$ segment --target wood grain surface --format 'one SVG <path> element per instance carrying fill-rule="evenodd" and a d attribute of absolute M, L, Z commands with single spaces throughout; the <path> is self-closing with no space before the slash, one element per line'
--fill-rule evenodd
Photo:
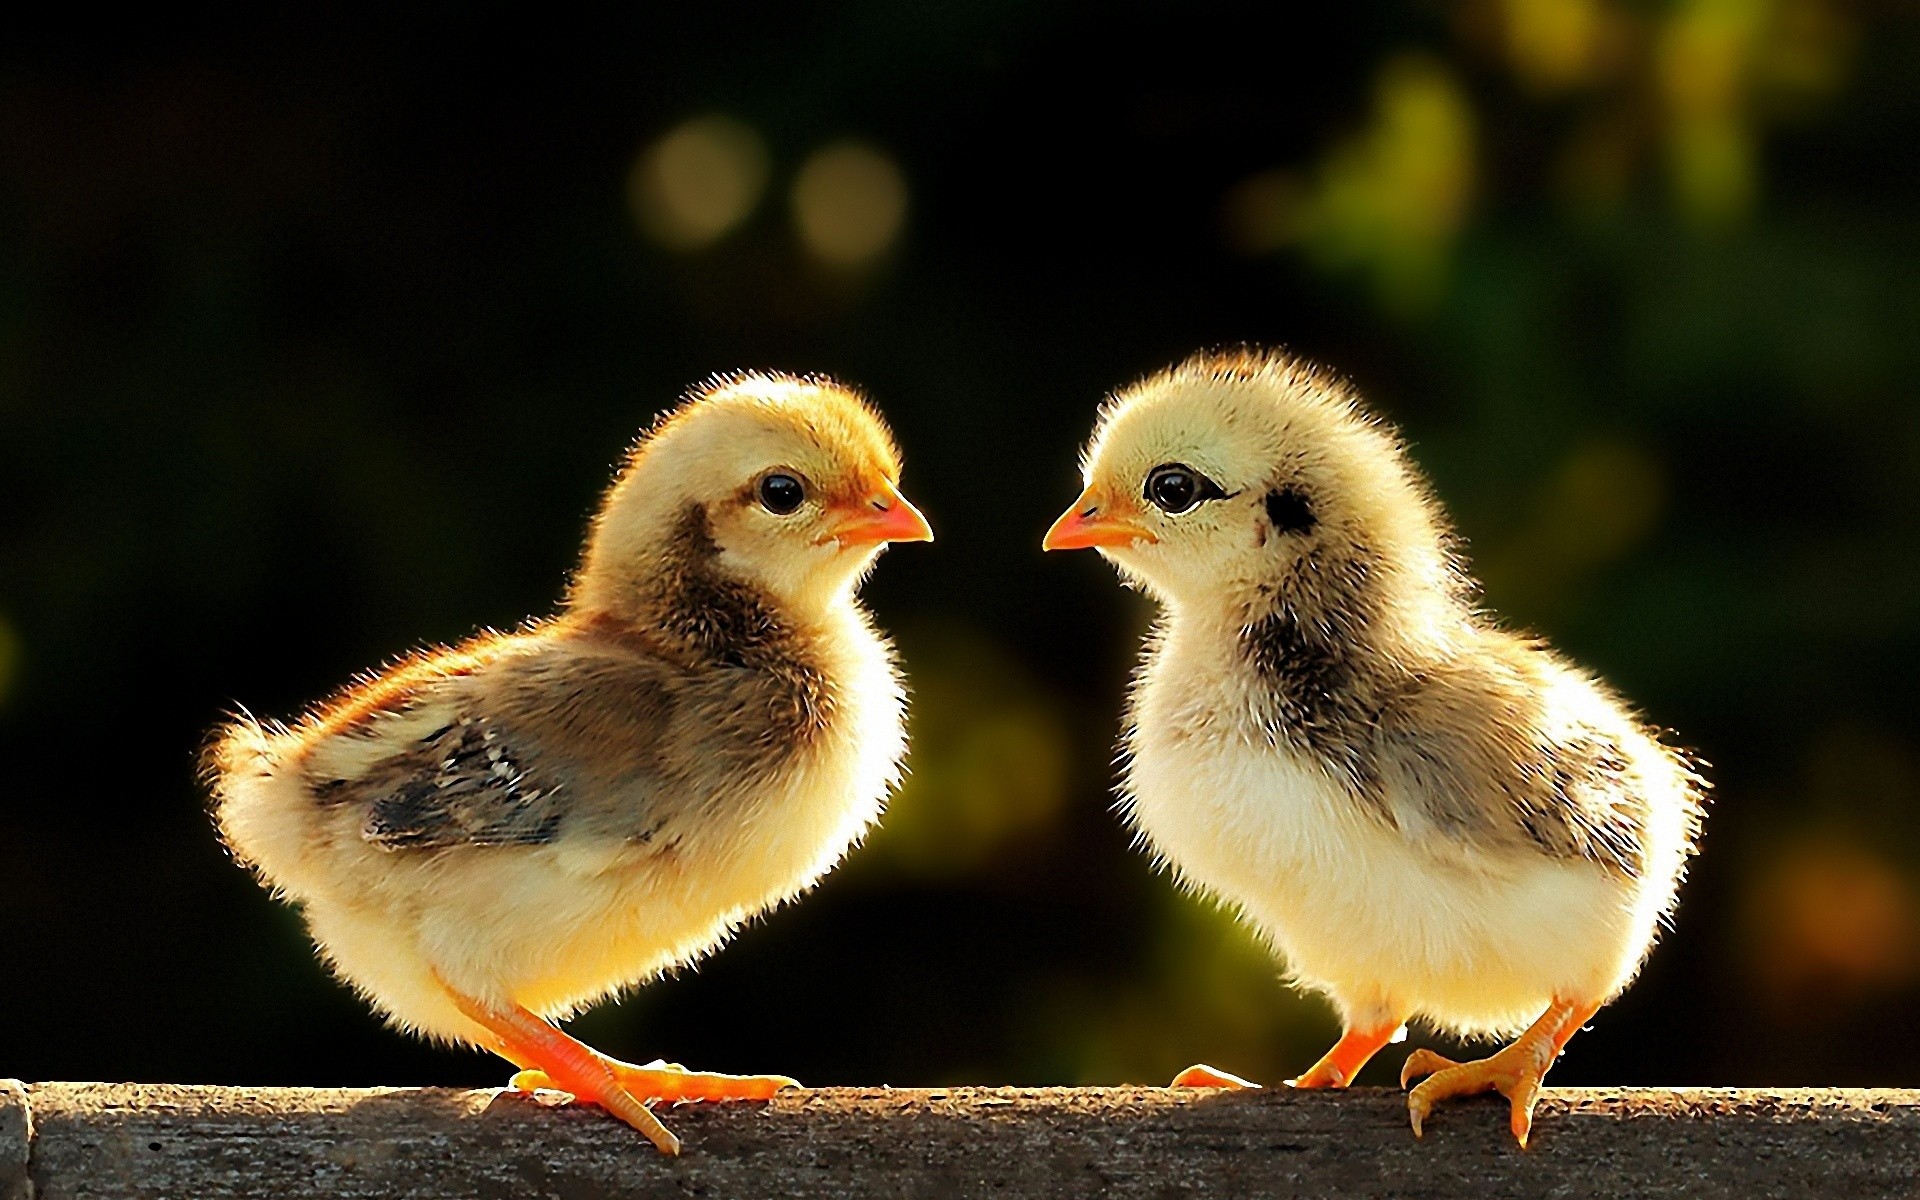
<path fill-rule="evenodd" d="M 604 1200 L 615 1197 L 833 1197 L 837 1198 L 1299 1196 L 1384 1197 L 1889 1197 L 1920 1197 L 1920 1090 L 1549 1090 L 1540 1103 L 1532 1148 L 1520 1151 L 1506 1131 L 1504 1103 L 1490 1098 L 1443 1107 L 1423 1141 L 1413 1139 L 1398 1091 L 1199 1093 L 1156 1089 L 838 1089 L 790 1091 L 771 1104 L 685 1107 L 661 1113 L 687 1144 L 679 1159 L 663 1158 L 633 1132 L 591 1108 L 549 1107 L 513 1093 L 427 1089 L 252 1089 L 204 1086 L 0 1082 L 0 1200 L 159 1198 L 499 1197 Z"/>

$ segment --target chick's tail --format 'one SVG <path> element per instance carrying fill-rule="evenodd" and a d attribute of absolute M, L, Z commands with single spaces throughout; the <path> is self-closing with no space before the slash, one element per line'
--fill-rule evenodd
<path fill-rule="evenodd" d="M 209 793 L 212 817 L 227 848 L 238 861 L 268 878 L 276 887 L 287 887 L 282 868 L 301 860 L 310 797 L 301 779 L 285 765 L 295 737 L 283 727 L 259 720 L 243 711 L 211 737 L 201 756 L 201 775 Z"/>

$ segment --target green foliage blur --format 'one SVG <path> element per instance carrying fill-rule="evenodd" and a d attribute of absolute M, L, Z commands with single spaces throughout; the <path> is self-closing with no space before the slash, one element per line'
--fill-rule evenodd
<path fill-rule="evenodd" d="M 576 1022 L 609 1052 L 835 1083 L 1157 1083 L 1196 1059 L 1272 1082 L 1305 1068 L 1335 1033 L 1326 1007 L 1283 988 L 1275 966 L 1229 919 L 1156 875 L 1109 813 L 1112 751 L 1127 673 L 1150 614 L 1093 556 L 1040 556 L 1040 532 L 1077 491 L 1076 452 L 1103 393 L 1205 345 L 1279 342 L 1341 370 L 1408 433 L 1468 541 L 1488 606 L 1596 668 L 1713 765 L 1715 811 L 1674 927 L 1637 986 L 1573 1043 L 1558 1083 L 1920 1084 L 1920 814 L 1920 121 L 1920 9 L 1902 0 L 1485 0 L 1232 8 L 1198 3 L 707 4 L 581 19 L 492 5 L 432 18 L 401 6 L 351 21 L 313 5 L 238 17 L 22 28 L 0 49 L 0 765 L 0 1076 L 319 1084 L 501 1082 L 504 1066 L 389 1034 L 315 962 L 296 921 L 222 857 L 192 772 L 202 736 L 233 705 L 280 717 L 396 652 L 551 610 L 596 495 L 632 434 L 696 379 L 739 366 L 830 371 L 866 387 L 890 415 L 939 542 L 890 552 L 866 592 L 914 684 L 912 775 L 884 827 L 811 897 L 758 923 L 701 967 Z"/>

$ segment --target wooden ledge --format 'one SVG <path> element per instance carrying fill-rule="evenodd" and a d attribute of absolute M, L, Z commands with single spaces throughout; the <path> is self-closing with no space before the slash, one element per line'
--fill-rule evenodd
<path fill-rule="evenodd" d="M 1504 1102 L 1492 1098 L 1444 1106 L 1421 1142 L 1410 1136 L 1402 1094 L 1392 1090 L 1211 1094 L 1153 1089 L 831 1089 L 790 1091 L 768 1105 L 688 1106 L 662 1114 L 687 1143 L 681 1158 L 664 1159 L 629 1129 L 588 1108 L 547 1108 L 529 1098 L 490 1090 L 259 1088 L 0 1081 L 0 1200 L 155 1198 L 509 1197 L 518 1200 L 630 1197 L 1117 1197 L 1237 1196 L 1474 1197 L 1608 1196 L 1713 1198 L 1920 1196 L 1920 1090 L 1549 1090 L 1539 1105 L 1532 1149 L 1519 1151 L 1506 1131 Z"/>

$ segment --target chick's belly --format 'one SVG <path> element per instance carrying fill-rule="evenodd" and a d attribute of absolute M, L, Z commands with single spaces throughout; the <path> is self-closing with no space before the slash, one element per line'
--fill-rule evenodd
<path fill-rule="evenodd" d="M 653 873 L 606 871 L 582 876 L 560 866 L 552 850 L 480 847 L 403 862 L 389 861 L 384 877 L 364 890 L 309 897 L 303 906 L 311 931 L 333 967 L 392 1020 L 419 1033 L 472 1042 L 480 1033 L 455 1007 L 446 988 L 491 1005 L 517 1004 L 553 1018 L 707 951 L 725 937 L 737 909 L 718 896 L 692 894 Z"/>
<path fill-rule="evenodd" d="M 530 862 L 494 872 L 494 888 L 463 903 L 439 903 L 423 923 L 422 939 L 451 984 L 467 978 L 488 994 L 548 1016 L 563 1016 L 626 986 L 642 983 L 677 965 L 692 962 L 718 947 L 738 924 L 802 882 L 789 876 L 690 870 L 674 856 L 661 856 L 586 874 Z"/>
<path fill-rule="evenodd" d="M 1134 817 L 1152 844 L 1189 881 L 1233 904 L 1273 943 L 1296 980 L 1354 1006 L 1379 1000 L 1465 1032 L 1499 1032 L 1527 1025 L 1560 992 L 1605 997 L 1631 972 L 1638 956 L 1630 907 L 1618 884 L 1587 864 L 1532 858 L 1469 867 L 1450 861 L 1372 820 L 1322 774 L 1269 747 L 1200 754 L 1143 746 L 1133 766 Z"/>
<path fill-rule="evenodd" d="M 363 898 L 348 900 L 332 894 L 310 895 L 301 906 L 312 937 L 330 968 L 391 1022 L 407 1030 L 436 1039 L 472 1043 L 486 1036 L 458 1010 L 436 976 L 435 964 L 424 954 L 413 926 Z"/>
<path fill-rule="evenodd" d="M 744 921 L 807 888 L 836 862 L 879 813 L 884 784 L 863 778 L 850 756 L 823 756 L 773 786 L 757 789 L 731 820 L 706 822 L 640 848 L 620 841 L 567 841 L 534 851 L 497 856 L 455 895 L 439 888 L 421 929 L 423 944 L 455 985 L 457 973 L 497 987 L 500 996 L 547 1016 L 562 1016 L 613 992 L 699 958 L 717 947 Z"/>
<path fill-rule="evenodd" d="M 1454 867 L 1440 870 L 1401 869 L 1376 859 L 1346 885 L 1276 889 L 1247 908 L 1285 955 L 1292 974 L 1302 982 L 1359 1004 L 1377 996 L 1403 1010 L 1402 1017 L 1421 1017 L 1461 1033 L 1509 1033 L 1527 1026 L 1558 996 L 1599 999 L 1610 996 L 1634 965 L 1629 919 L 1615 888 L 1597 872 L 1547 863 L 1508 875 L 1467 874 Z"/>
<path fill-rule="evenodd" d="M 545 916 L 495 950 L 510 999 L 544 1016 L 564 1016 L 623 987 L 643 982 L 674 966 L 697 959 L 721 943 L 736 924 L 743 905 L 735 895 L 713 895 L 713 890 L 694 887 L 655 863 L 647 869 L 566 880 L 549 871 L 527 879 L 513 902 L 516 914 L 534 908 Z"/>

